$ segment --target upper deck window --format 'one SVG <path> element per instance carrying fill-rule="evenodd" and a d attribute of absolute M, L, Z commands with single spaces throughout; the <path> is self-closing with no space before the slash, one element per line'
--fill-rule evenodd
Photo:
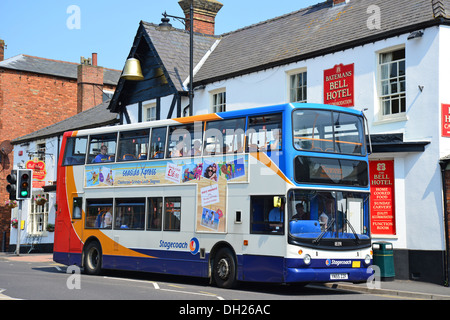
<path fill-rule="evenodd" d="M 346 113 L 315 110 L 295 110 L 293 113 L 293 127 L 294 145 L 297 150 L 303 150 L 319 152 L 362 155 L 365 154 L 365 139 L 363 123 L 363 118 L 358 116 Z"/>
<path fill-rule="evenodd" d="M 184 125 L 179 126 L 169 127 L 168 150 L 167 153 L 168 157 L 173 158 L 196 156 L 201 155 L 202 149 L 201 151 L 202 144 L 203 126 L 203 122 L 195 122 L 197 123 Z"/>
<path fill-rule="evenodd" d="M 281 150 L 282 140 L 282 124 L 282 114 L 274 114 L 272 115 L 267 115 L 261 116 L 249 117 L 248 121 L 247 140 L 247 152 L 272 151 Z"/>
<path fill-rule="evenodd" d="M 85 161 L 88 136 L 84 137 L 80 137 L 68 138 L 65 149 L 63 164 L 64 166 L 79 165 L 84 165 Z"/>
<path fill-rule="evenodd" d="M 167 130 L 166 126 L 161 128 L 153 128 L 152 131 L 152 136 L 150 144 L 150 159 L 164 159 L 165 148 L 166 140 L 166 134 Z"/>
<path fill-rule="evenodd" d="M 128 161 L 143 160 L 147 160 L 148 151 L 149 133 L 149 129 L 140 130 L 128 132 L 121 132 L 120 135 L 119 140 L 118 161 Z"/>
<path fill-rule="evenodd" d="M 218 121 L 208 122 L 206 125 L 204 155 L 213 155 L 225 153 L 243 153 L 245 124 L 245 118 L 240 118 L 238 119 L 222 120 Z"/>
<path fill-rule="evenodd" d="M 108 134 L 104 134 L 94 135 L 90 137 L 88 163 L 94 163 L 115 162 L 115 156 L 117 140 L 117 133 L 110 133 Z"/>

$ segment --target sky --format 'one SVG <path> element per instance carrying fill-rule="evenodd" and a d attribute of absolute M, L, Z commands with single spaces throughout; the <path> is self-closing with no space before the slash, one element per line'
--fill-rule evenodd
<path fill-rule="evenodd" d="M 141 20 L 157 24 L 161 23 L 162 13 L 166 11 L 170 15 L 185 17 L 177 0 L 24 0 L 20 1 L 12 0 L 0 0 L 0 38 L 6 42 L 5 59 L 24 54 L 57 60 L 79 63 L 81 56 L 90 57 L 94 52 L 98 54 L 98 65 L 103 67 L 122 70 L 129 53 Z M 326 0 L 281 0 L 277 1 L 263 0 L 218 0 L 224 5 L 216 17 L 216 34 L 222 34 L 301 9 Z M 184 26 L 180 22 L 171 20 L 172 25 L 183 30 Z"/>

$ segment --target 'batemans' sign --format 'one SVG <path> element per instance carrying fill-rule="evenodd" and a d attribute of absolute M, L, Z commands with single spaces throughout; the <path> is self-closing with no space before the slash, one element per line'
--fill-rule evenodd
<path fill-rule="evenodd" d="M 345 65 L 340 64 L 333 67 L 332 69 L 324 70 L 324 103 L 327 104 L 345 107 L 350 107 L 354 106 L 354 64 Z"/>

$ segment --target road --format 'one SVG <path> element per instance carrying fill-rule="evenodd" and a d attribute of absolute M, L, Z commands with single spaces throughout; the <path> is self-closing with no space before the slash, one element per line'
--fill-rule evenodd
<path fill-rule="evenodd" d="M 232 302 L 247 305 L 250 301 L 255 302 L 252 312 L 263 311 L 264 306 L 271 305 L 274 301 L 293 302 L 301 300 L 383 300 L 396 299 L 392 297 L 346 292 L 327 288 L 318 285 L 309 285 L 305 287 L 290 285 L 241 283 L 238 289 L 230 290 L 219 288 L 209 285 L 208 281 L 203 279 L 131 272 L 108 271 L 101 276 L 90 276 L 82 274 L 68 272 L 68 267 L 53 262 L 50 258 L 45 261 L 32 261 L 24 259 L 15 259 L 11 257 L 0 256 L 0 296 L 26 300 L 121 300 L 174 301 L 172 312 L 190 311 L 187 302 L 191 303 L 202 301 L 206 305 L 206 301 L 216 301 L 222 303 Z M 215 312 L 228 312 L 223 308 Z"/>

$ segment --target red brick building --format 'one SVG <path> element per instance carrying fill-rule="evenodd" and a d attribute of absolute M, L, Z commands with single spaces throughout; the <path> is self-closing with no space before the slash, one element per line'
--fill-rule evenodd
<path fill-rule="evenodd" d="M 81 64 L 47 59 L 23 54 L 4 60 L 5 41 L 0 40 L 0 150 L 0 177 L 0 250 L 5 248 L 9 242 L 8 237 L 10 226 L 10 210 L 3 205 L 8 198 L 6 190 L 6 177 L 10 172 L 13 166 L 13 157 L 9 150 L 9 141 L 56 123 L 100 104 L 113 94 L 121 72 L 97 66 L 97 53 L 88 59 L 81 58 Z"/>

